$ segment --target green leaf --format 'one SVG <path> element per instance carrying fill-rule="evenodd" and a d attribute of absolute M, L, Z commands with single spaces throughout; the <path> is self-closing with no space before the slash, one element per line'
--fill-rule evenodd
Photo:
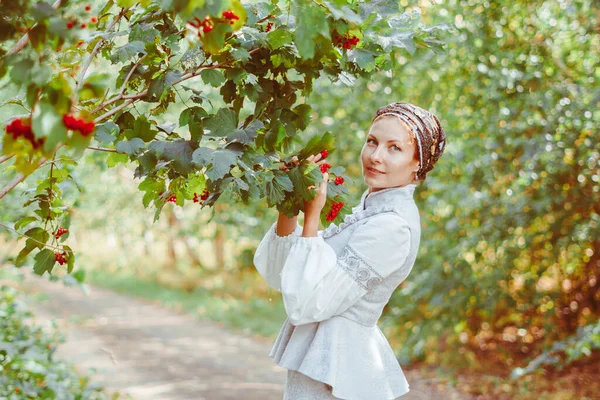
<path fill-rule="evenodd" d="M 153 140 L 157 133 L 157 131 L 151 129 L 151 124 L 146 117 L 142 115 L 135 120 L 133 130 L 128 130 L 126 136 L 128 139 L 139 138 L 145 142 L 149 142 Z"/>
<path fill-rule="evenodd" d="M 287 44 L 292 43 L 293 39 L 291 33 L 287 30 L 280 29 L 271 31 L 267 35 L 267 39 L 269 46 L 273 51 L 280 48 Z"/>
<path fill-rule="evenodd" d="M 28 237 L 27 242 L 31 242 L 34 246 L 39 248 L 43 248 L 46 243 L 49 239 L 50 235 L 47 231 L 40 227 L 36 227 L 28 230 L 23 234 Z M 35 239 L 35 242 L 32 240 L 31 239 Z"/>
<path fill-rule="evenodd" d="M 34 258 L 35 260 L 34 269 L 35 273 L 41 276 L 46 272 L 51 273 L 53 267 L 56 262 L 56 259 L 53 251 L 45 248 L 38 252 Z"/>
<path fill-rule="evenodd" d="M 242 48 L 236 48 L 231 50 L 231 54 L 234 58 L 235 60 L 243 62 L 247 62 L 250 58 L 250 54 L 249 53 L 246 49 Z"/>
<path fill-rule="evenodd" d="M 195 150 L 192 155 L 193 162 L 200 167 L 211 165 L 207 170 L 206 174 L 211 180 L 215 180 L 223 178 L 228 173 L 231 168 L 231 166 L 237 164 L 237 158 L 243 154 L 241 151 L 235 151 L 227 149 L 219 149 L 215 150 L 201 147 Z"/>
<path fill-rule="evenodd" d="M 134 6 L 138 1 L 139 0 L 116 0 L 118 6 L 122 8 L 129 8 Z"/>
<path fill-rule="evenodd" d="M 111 121 L 108 121 L 104 123 L 97 125 L 94 133 L 96 140 L 102 143 L 108 144 L 113 142 L 117 139 L 120 129 L 118 125 Z"/>
<path fill-rule="evenodd" d="M 117 142 L 116 146 L 116 150 L 120 153 L 124 153 L 128 155 L 136 155 L 144 149 L 145 145 L 142 139 L 138 138 L 132 138 L 134 139 L 123 141 Z"/>
<path fill-rule="evenodd" d="M 65 245 L 63 245 L 63 251 L 64 249 L 67 253 L 66 257 L 67 259 L 67 273 L 71 273 L 74 267 L 75 258 L 75 254 L 69 246 Z"/>
<path fill-rule="evenodd" d="M 139 53 L 145 53 L 145 46 L 144 42 L 140 41 L 133 41 L 115 49 L 111 55 L 110 58 L 113 63 L 120 62 L 124 63 L 128 61 Z"/>
<path fill-rule="evenodd" d="M 348 21 L 346 22 L 353 23 L 359 25 L 364 22 L 363 18 L 362 18 L 353 11 L 352 11 L 348 5 L 343 5 L 340 9 L 339 6 L 327 1 L 323 1 L 323 3 L 331 12 L 333 16 L 336 20 L 342 19 Z"/>
<path fill-rule="evenodd" d="M 394 48 L 403 48 L 407 50 L 410 54 L 414 54 L 416 49 L 413 38 L 415 32 L 411 31 L 406 31 L 404 32 L 398 32 L 389 36 L 374 35 L 375 42 L 380 45 L 385 52 L 389 52 Z"/>
<path fill-rule="evenodd" d="M 258 130 L 264 128 L 264 124 L 260 121 L 255 120 L 249 125 L 243 129 L 237 129 L 232 132 L 227 136 L 227 140 L 231 142 L 232 141 L 236 140 L 241 143 L 248 144 L 252 143 L 258 134 Z"/>
<path fill-rule="evenodd" d="M 130 160 L 127 154 L 112 153 L 107 157 L 107 165 L 110 169 L 120 163 L 126 163 Z"/>
<path fill-rule="evenodd" d="M 24 227 L 33 222 L 39 220 L 35 217 L 30 216 L 28 217 L 24 217 L 15 223 L 14 228 L 14 229 L 18 230 Z"/>
<path fill-rule="evenodd" d="M 79 98 L 82 100 L 87 100 L 102 97 L 104 93 L 108 87 L 111 80 L 109 74 L 105 73 L 97 73 L 89 76 L 85 81 L 79 93 Z"/>
<path fill-rule="evenodd" d="M 203 119 L 204 124 L 204 128 L 210 130 L 209 136 L 225 137 L 226 136 L 237 128 L 237 114 L 232 110 L 228 108 L 222 108 L 214 115 L 210 116 Z"/>
<path fill-rule="evenodd" d="M 149 147 L 149 149 L 155 152 L 160 159 L 169 161 L 173 161 L 173 166 L 176 171 L 181 174 L 186 174 L 190 172 L 193 167 L 192 162 L 192 155 L 194 151 L 189 141 L 181 139 L 171 142 L 152 142 Z"/>
<path fill-rule="evenodd" d="M 330 40 L 329 27 L 325 15 L 312 2 L 301 6 L 297 4 L 295 11 L 297 23 L 297 27 L 295 31 L 296 46 L 302 59 L 310 59 L 314 57 L 315 53 L 316 40 L 319 34 Z"/>
<path fill-rule="evenodd" d="M 211 85 L 213 87 L 220 87 L 225 80 L 226 80 L 222 72 L 214 69 L 205 69 L 199 74 L 204 82 Z"/>
<path fill-rule="evenodd" d="M 32 115 L 32 127 L 35 137 L 38 138 L 45 137 L 44 151 L 51 152 L 59 142 L 64 142 L 67 137 L 67 130 L 62 121 L 62 117 L 48 100 L 44 98 L 36 106 Z"/>
<path fill-rule="evenodd" d="M 353 49 L 348 52 L 348 57 L 349 61 L 356 63 L 360 68 L 365 70 L 369 72 L 373 70 L 376 65 L 375 58 L 377 55 L 377 53 L 368 50 L 360 49 Z"/>

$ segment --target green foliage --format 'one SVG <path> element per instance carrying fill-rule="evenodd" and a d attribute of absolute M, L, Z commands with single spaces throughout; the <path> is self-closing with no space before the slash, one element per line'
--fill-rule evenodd
<path fill-rule="evenodd" d="M 8 399 L 65 399 L 70 398 L 96 400 L 109 398 L 102 393 L 102 389 L 90 383 L 87 378 L 78 376 L 70 366 L 54 357 L 58 345 L 64 342 L 64 338 L 56 331 L 56 325 L 52 332 L 47 333 L 40 327 L 30 321 L 34 317 L 24 303 L 17 299 L 17 290 L 3 285 L 0 289 L 0 368 L 2 372 L 0 376 L 0 397 Z"/>
<path fill-rule="evenodd" d="M 360 176 L 360 168 L 353 167 L 375 109 L 395 101 L 408 101 L 430 110 L 439 116 L 448 136 L 448 146 L 442 158 L 415 192 L 423 226 L 421 245 L 414 270 L 387 307 L 383 320 L 394 326 L 401 362 L 413 360 L 486 368 L 490 360 L 509 369 L 523 367 L 555 342 L 572 336 L 579 327 L 595 323 L 599 317 L 600 196 L 600 139 L 598 134 L 600 123 L 600 42 L 597 34 L 598 10 L 592 1 L 492 3 L 450 1 L 428 9 L 429 20 L 456 24 L 459 32 L 449 41 L 447 53 L 418 53 L 409 60 L 405 54 L 396 54 L 397 67 L 390 73 L 367 82 L 358 81 L 352 90 L 342 87 L 326 91 L 317 86 L 311 104 L 317 117 L 310 129 L 356 133 L 344 141 L 336 141 L 335 164 L 348 165 L 349 176 Z"/>
<path fill-rule="evenodd" d="M 147 0 L 141 2 L 123 1 L 100 3 L 102 10 L 85 11 L 85 2 L 79 0 L 54 8 L 48 4 L 25 1 L 3 9 L 2 20 L 8 33 L 0 38 L 0 76 L 4 76 L 5 85 L 17 92 L 16 100 L 28 111 L 22 122 L 30 121 L 34 138 L 44 142 L 40 147 L 23 136 L 4 135 L 1 155 L 14 156 L 11 168 L 24 175 L 51 164 L 45 190 L 39 189 L 33 200 L 40 204 L 38 227 L 50 234 L 42 242 L 53 236 L 65 209 L 58 184 L 73 179 L 67 168 L 53 168 L 57 159 L 77 159 L 88 149 L 107 152 L 105 163 L 109 168 L 128 161 L 135 164 L 135 178 L 145 179 L 143 205 L 154 207 L 157 220 L 167 200 L 180 206 L 199 197 L 190 182 L 201 179 L 210 196 L 201 205 L 212 207 L 223 193 L 247 203 L 266 197 L 268 204 L 289 215 L 300 212 L 304 200 L 314 197 L 306 188 L 323 180 L 318 171 L 285 176 L 278 171 L 283 159 L 292 156 L 311 120 L 311 107 L 306 102 L 315 78 L 325 74 L 333 81 L 350 85 L 378 70 L 391 68 L 394 51 L 416 48 L 411 40 L 422 37 L 434 41 L 438 27 L 425 27 L 413 18 L 413 13 L 403 14 L 395 1 L 369 2 L 341 1 L 320 3 L 315 1 L 242 3 L 237 0 L 221 0 L 208 2 Z M 355 49 L 336 47 L 331 38 L 334 31 L 359 36 L 360 42 Z M 54 266 L 49 250 L 35 255 L 37 273 L 51 272 Z M 71 267 L 74 256 L 61 241 L 51 253 L 64 252 Z M 29 41 L 24 47 L 19 45 L 20 31 L 29 31 Z M 23 264 L 28 253 L 39 248 L 26 245 L 18 261 Z M 333 150 L 331 133 L 321 147 Z M 179 110 L 178 122 L 171 121 L 171 110 Z M 334 189 L 338 202 L 348 192 Z M 397 16 L 392 29 L 387 19 Z M 350 210 L 343 207 L 338 219 Z"/>

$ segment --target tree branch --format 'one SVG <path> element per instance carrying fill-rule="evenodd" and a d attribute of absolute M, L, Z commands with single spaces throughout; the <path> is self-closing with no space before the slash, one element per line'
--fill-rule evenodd
<path fill-rule="evenodd" d="M 96 147 L 88 146 L 87 149 L 96 150 L 96 151 L 111 152 L 117 153 L 117 150 L 115 149 L 104 148 L 100 148 Z"/>
<path fill-rule="evenodd" d="M 123 95 L 126 85 L 134 72 L 143 60 L 148 54 L 144 54 L 136 63 L 131 69 L 125 79 L 121 87 L 118 95 L 114 97 L 103 103 L 91 111 L 93 114 L 113 103 L 122 99 L 132 98 L 131 95 Z"/>
<path fill-rule="evenodd" d="M 6 54 L 7 55 L 15 54 L 21 50 L 26 46 L 29 41 L 29 31 L 38 25 L 36 23 L 31 26 L 31 27 L 25 35 L 16 43 L 14 47 L 9 50 Z M 55 10 L 56 9 L 60 7 L 61 0 L 56 0 L 52 6 Z"/>
<path fill-rule="evenodd" d="M 115 114 L 124 108 L 134 103 L 137 99 L 138 98 L 133 98 L 128 100 L 120 105 L 114 108 L 102 115 L 98 117 L 94 120 L 94 123 L 97 124 L 101 122 L 111 116 Z M 138 97 L 142 98 L 145 93 L 142 95 Z"/>
<path fill-rule="evenodd" d="M 7 184 L 4 188 L 0 189 L 0 199 L 1 199 L 9 192 L 26 178 L 29 174 L 19 173 L 12 181 Z M 46 158 L 42 157 L 39 162 L 35 169 L 36 171 L 46 160 Z"/>
<path fill-rule="evenodd" d="M 68 250 L 57 247 L 44 243 L 24 234 L 21 233 L 9 226 L 2 223 L 0 223 L 0 227 L 1 226 L 16 233 L 21 237 L 25 237 L 28 239 L 32 240 L 32 241 L 42 245 L 45 247 L 72 254 L 73 252 Z"/>
<path fill-rule="evenodd" d="M 0 164 L 8 160 L 14 156 L 16 155 L 14 154 L 10 155 L 0 156 Z"/>
<path fill-rule="evenodd" d="M 82 86 L 85 78 L 85 75 L 93 59 L 99 51 L 104 39 L 100 38 L 97 42 L 94 48 L 89 56 L 85 62 L 79 77 L 76 88 L 73 94 L 73 99 L 72 104 L 77 104 L 78 97 L 78 93 Z M 110 32 L 121 18 L 122 18 L 129 9 L 127 8 L 123 8 L 107 28 L 105 32 Z"/>
<path fill-rule="evenodd" d="M 92 113 L 96 112 L 113 103 L 120 100 L 126 99 L 129 100 L 112 109 L 94 120 L 96 124 L 103 121 L 124 108 L 132 104 L 139 99 L 147 95 L 148 90 L 147 89 L 137 94 L 125 95 L 121 93 L 98 106 L 92 111 Z M 231 68 L 233 66 L 226 64 L 213 64 L 215 65 L 202 66 L 196 69 L 196 71 L 185 74 L 177 81 L 173 83 L 173 86 L 182 82 L 200 75 L 200 71 L 204 69 Z M 253 54 L 261 49 L 257 48 L 250 51 L 249 54 Z M 130 76 L 137 65 L 132 68 L 128 76 Z M 137 63 L 141 62 L 141 58 Z M 121 89 L 122 91 L 125 85 Z"/>

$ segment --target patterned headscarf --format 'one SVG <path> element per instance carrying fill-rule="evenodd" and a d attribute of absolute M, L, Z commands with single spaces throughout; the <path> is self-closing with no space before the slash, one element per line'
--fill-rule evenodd
<path fill-rule="evenodd" d="M 446 134 L 437 117 L 430 112 L 406 102 L 395 102 L 378 109 L 373 121 L 378 118 L 385 115 L 393 115 L 398 117 L 411 131 L 415 136 L 418 146 L 420 166 L 416 175 L 417 179 L 421 180 L 425 179 L 427 173 L 433 169 L 435 164 L 443 153 L 446 143 Z"/>

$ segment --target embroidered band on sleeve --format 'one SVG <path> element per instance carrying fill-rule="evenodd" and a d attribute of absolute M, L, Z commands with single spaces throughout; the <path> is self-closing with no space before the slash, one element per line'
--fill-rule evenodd
<path fill-rule="evenodd" d="M 369 292 L 383 282 L 383 277 L 364 260 L 350 245 L 346 245 L 338 259 L 337 265 L 343 269 L 361 286 Z"/>

